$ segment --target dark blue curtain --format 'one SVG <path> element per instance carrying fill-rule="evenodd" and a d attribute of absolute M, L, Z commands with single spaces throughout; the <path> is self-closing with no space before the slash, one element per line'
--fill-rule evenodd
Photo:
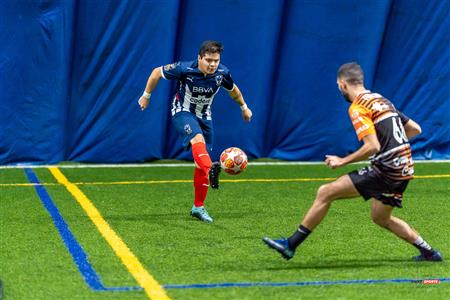
<path fill-rule="evenodd" d="M 344 155 L 357 149 L 359 145 L 347 114 L 348 104 L 342 99 L 336 86 L 336 70 L 343 62 L 358 61 L 366 72 L 366 87 L 384 95 L 409 116 L 422 125 L 424 134 L 412 141 L 415 157 L 421 159 L 450 159 L 450 1 L 392 0 L 369 0 L 362 2 L 355 0 L 276 1 L 270 0 L 133 0 L 123 1 L 103 0 L 27 1 L 5 0 L 0 2 L 0 163 L 54 163 L 65 160 L 85 162 L 136 162 L 166 158 L 191 159 L 190 153 L 183 150 L 171 122 L 169 105 L 176 82 L 161 80 L 146 111 L 140 112 L 137 101 L 153 68 L 176 61 L 196 59 L 199 45 L 205 39 L 221 40 L 226 47 L 221 60 L 228 67 L 254 113 L 253 121 L 248 124 L 242 120 L 239 108 L 224 91 L 218 93 L 212 108 L 215 131 L 214 160 L 225 147 L 237 146 L 245 150 L 250 157 L 267 157 L 289 160 L 321 161 L 325 154 Z"/>

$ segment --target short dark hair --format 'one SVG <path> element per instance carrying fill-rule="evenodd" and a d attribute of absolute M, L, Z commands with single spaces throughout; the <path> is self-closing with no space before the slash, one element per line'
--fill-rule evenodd
<path fill-rule="evenodd" d="M 206 54 L 204 53 L 217 53 L 221 54 L 224 48 L 222 43 L 212 40 L 208 40 L 203 42 L 199 50 L 199 54 L 201 58 L 202 57 Z"/>
<path fill-rule="evenodd" d="M 338 69 L 337 76 L 338 78 L 344 80 L 351 85 L 360 85 L 364 84 L 364 73 L 360 65 L 355 62 L 352 62 L 344 64 Z"/>

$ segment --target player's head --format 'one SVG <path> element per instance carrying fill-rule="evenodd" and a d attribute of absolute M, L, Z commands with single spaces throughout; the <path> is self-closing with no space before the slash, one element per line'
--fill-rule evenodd
<path fill-rule="evenodd" d="M 337 75 L 337 82 L 338 88 L 341 92 L 346 101 L 352 102 L 352 99 L 350 99 L 349 90 L 351 89 L 358 88 L 364 86 L 364 74 L 362 69 L 360 65 L 354 62 L 350 62 L 342 65 L 338 70 Z"/>
<path fill-rule="evenodd" d="M 219 65 L 220 61 L 220 57 L 223 50 L 223 46 L 220 42 L 208 40 L 203 42 L 199 50 L 198 59 L 199 70 L 206 74 L 211 74 L 215 73 Z"/>

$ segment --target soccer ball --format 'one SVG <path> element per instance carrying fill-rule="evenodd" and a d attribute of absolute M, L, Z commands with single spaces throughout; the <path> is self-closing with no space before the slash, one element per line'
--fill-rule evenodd
<path fill-rule="evenodd" d="M 248 164 L 248 160 L 246 155 L 244 151 L 239 148 L 235 147 L 231 147 L 226 149 L 221 153 L 220 160 L 221 168 L 227 173 L 233 175 L 237 175 L 245 170 Z"/>

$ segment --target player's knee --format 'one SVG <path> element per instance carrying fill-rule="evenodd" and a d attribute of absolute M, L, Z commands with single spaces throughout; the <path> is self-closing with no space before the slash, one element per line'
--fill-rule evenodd
<path fill-rule="evenodd" d="M 212 163 L 211 158 L 206 148 L 206 146 L 204 142 L 197 142 L 199 143 L 194 143 L 192 146 L 192 153 L 194 161 L 196 168 L 200 169 L 206 174 L 208 173 L 210 168 L 212 167 Z M 198 136 L 200 135 L 196 135 L 196 137 Z"/>
<path fill-rule="evenodd" d="M 212 166 L 212 161 L 210 156 L 208 155 L 206 159 L 205 160 L 204 164 L 205 168 L 209 170 Z"/>
<path fill-rule="evenodd" d="M 389 222 L 390 218 L 388 217 L 383 216 L 375 213 L 372 213 L 371 216 L 373 222 L 378 225 L 382 227 L 387 228 L 389 227 Z"/>
<path fill-rule="evenodd" d="M 199 176 L 204 176 L 202 177 L 208 178 L 209 176 L 209 170 L 210 170 L 212 166 L 212 162 L 211 164 L 205 163 L 204 163 L 200 165 L 196 164 L 196 168 L 198 171 Z"/>
<path fill-rule="evenodd" d="M 333 189 L 331 185 L 329 184 L 324 184 L 320 186 L 317 192 L 316 200 L 322 202 L 331 202 L 333 199 Z"/>
<path fill-rule="evenodd" d="M 199 162 L 199 167 L 202 171 L 203 172 L 207 175 L 208 175 L 210 168 L 211 170 L 212 165 L 212 161 L 209 155 L 209 154 L 204 155 L 206 156 L 201 157 L 200 161 Z"/>
<path fill-rule="evenodd" d="M 200 143 L 205 143 L 205 140 L 202 134 L 198 133 L 200 134 L 196 134 L 190 141 L 192 145 L 196 143 L 202 142 Z"/>

